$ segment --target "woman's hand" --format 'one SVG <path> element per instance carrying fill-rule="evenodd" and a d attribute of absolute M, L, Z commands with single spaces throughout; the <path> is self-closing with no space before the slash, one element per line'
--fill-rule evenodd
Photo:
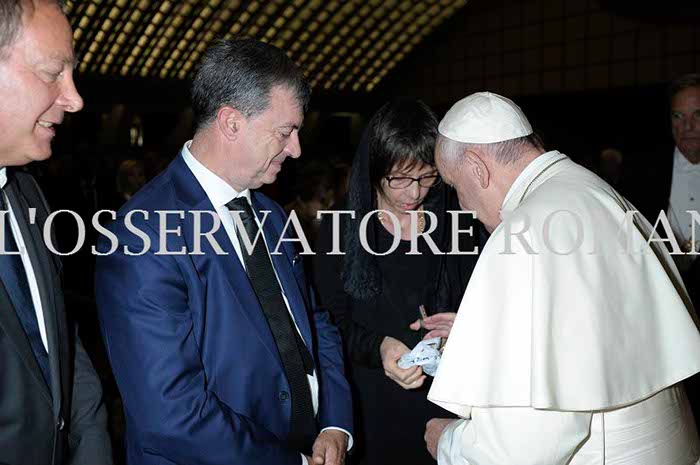
<path fill-rule="evenodd" d="M 423 373 L 421 367 L 415 366 L 405 369 L 401 369 L 397 363 L 401 356 L 410 351 L 408 347 L 400 341 L 392 337 L 386 336 L 380 346 L 380 353 L 385 373 L 385 375 L 394 381 L 400 386 L 405 389 L 415 389 L 422 386 L 426 377 Z"/>
<path fill-rule="evenodd" d="M 411 330 L 418 331 L 422 327 L 429 331 L 428 332 L 423 339 L 428 339 L 436 337 L 441 337 L 446 339 L 450 333 L 456 316 L 456 312 L 446 312 L 442 313 L 439 313 L 429 316 L 424 319 L 418 319 L 409 326 Z"/>

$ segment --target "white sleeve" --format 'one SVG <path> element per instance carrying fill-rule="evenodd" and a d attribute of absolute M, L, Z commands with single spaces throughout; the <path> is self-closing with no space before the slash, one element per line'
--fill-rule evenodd
<path fill-rule="evenodd" d="M 530 408 L 501 408 L 472 408 L 472 420 L 459 420 L 452 423 L 441 435 L 438 446 L 438 465 L 510 465 L 516 463 L 520 465 L 565 465 L 579 446 L 590 434 L 591 412 L 568 412 L 537 410 Z"/>
<path fill-rule="evenodd" d="M 473 434 L 473 428 L 470 427 L 471 420 L 461 419 L 452 423 L 444 430 L 439 439 L 438 446 L 438 465 L 468 465 L 469 463 L 466 458 L 462 453 L 462 444 L 473 444 L 474 440 L 469 436 Z"/>

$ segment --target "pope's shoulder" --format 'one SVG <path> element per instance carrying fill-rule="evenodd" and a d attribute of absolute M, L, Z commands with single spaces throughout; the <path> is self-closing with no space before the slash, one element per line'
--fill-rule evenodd
<path fill-rule="evenodd" d="M 560 169 L 537 184 L 523 200 L 519 206 L 519 210 L 535 212 L 544 211 L 548 213 L 559 210 L 582 211 L 599 208 L 608 203 L 615 200 L 619 195 L 604 181 L 594 173 L 568 159 L 568 163 L 563 163 Z"/>

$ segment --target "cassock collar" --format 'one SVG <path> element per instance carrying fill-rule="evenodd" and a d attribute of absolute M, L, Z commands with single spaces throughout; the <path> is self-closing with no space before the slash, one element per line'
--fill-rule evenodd
<path fill-rule="evenodd" d="M 511 211 L 517 208 L 523 194 L 534 179 L 553 162 L 559 159 L 567 158 L 566 156 L 555 150 L 544 153 L 529 163 L 516 179 L 509 190 L 504 199 L 501 209 L 503 211 Z"/>
<path fill-rule="evenodd" d="M 7 177 L 7 169 L 6 167 L 2 167 L 1 169 L 0 167 L 0 189 L 4 188 L 7 183 L 8 178 Z"/>

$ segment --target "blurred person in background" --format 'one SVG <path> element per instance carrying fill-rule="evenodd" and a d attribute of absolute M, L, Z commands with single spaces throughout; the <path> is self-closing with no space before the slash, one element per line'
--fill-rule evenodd
<path fill-rule="evenodd" d="M 618 150 L 614 148 L 605 148 L 600 152 L 599 159 L 598 170 L 600 177 L 617 190 L 621 191 L 620 187 L 623 181 L 623 165 L 624 159 L 622 153 Z"/>
<path fill-rule="evenodd" d="M 315 243 L 321 221 L 317 217 L 317 211 L 328 209 L 333 203 L 334 194 L 333 175 L 330 167 L 317 162 L 312 162 L 305 165 L 298 173 L 293 191 L 296 195 L 295 199 L 284 207 L 287 213 L 294 211 L 299 219 L 305 235 L 311 245 Z"/>
<path fill-rule="evenodd" d="M 116 181 L 116 190 L 119 197 L 120 204 L 115 206 L 115 211 L 124 203 L 130 199 L 139 189 L 145 185 L 146 181 L 143 162 L 139 160 L 128 159 L 121 162 L 118 169 Z"/>

